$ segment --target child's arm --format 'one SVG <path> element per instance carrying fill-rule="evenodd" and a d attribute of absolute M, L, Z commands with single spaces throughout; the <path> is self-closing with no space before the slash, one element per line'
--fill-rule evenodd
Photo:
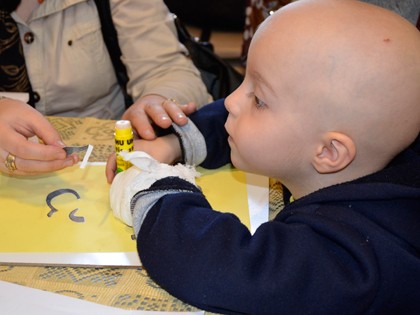
<path fill-rule="evenodd" d="M 137 248 L 142 264 L 152 279 L 172 295 L 188 303 L 205 310 L 225 314 L 308 314 L 362 314 L 369 308 L 378 291 L 378 272 L 374 255 L 371 248 L 354 229 L 337 227 L 336 217 L 322 216 L 315 213 L 304 213 L 289 222 L 274 221 L 262 225 L 253 236 L 234 214 L 215 212 L 203 194 L 191 183 L 173 177 L 158 180 L 148 189 L 134 196 L 130 206 L 139 215 L 146 204 L 151 206 L 136 230 Z M 134 214 L 135 225 L 140 222 Z"/>
<path fill-rule="evenodd" d="M 141 151 L 135 151 L 133 152 L 120 152 L 123 159 L 130 162 L 133 166 L 126 170 L 116 175 L 112 183 L 110 191 L 110 204 L 114 214 L 118 218 L 128 225 L 133 226 L 136 234 L 138 233 L 143 221 L 151 207 L 158 201 L 158 199 L 166 194 L 174 193 L 174 191 L 159 191 L 156 195 L 150 187 L 156 182 L 163 178 L 176 178 L 184 180 L 195 186 L 195 177 L 200 176 L 193 166 L 178 164 L 173 166 L 159 162 L 146 153 Z M 146 193 L 146 198 L 143 198 L 140 206 L 136 209 L 131 207 L 131 203 L 133 199 L 137 199 Z"/>
<path fill-rule="evenodd" d="M 200 109 L 189 116 L 190 120 L 195 124 L 205 139 L 207 151 L 206 159 L 199 165 L 208 169 L 212 169 L 220 167 L 230 162 L 230 148 L 227 139 L 228 139 L 228 135 L 224 126 L 228 116 L 228 113 L 224 105 L 224 99 L 220 99 Z"/>

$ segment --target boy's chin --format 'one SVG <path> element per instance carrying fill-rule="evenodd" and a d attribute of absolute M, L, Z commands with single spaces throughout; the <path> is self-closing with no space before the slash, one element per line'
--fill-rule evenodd
<path fill-rule="evenodd" d="M 231 164 L 237 169 L 239 169 L 246 172 L 248 171 L 244 163 L 241 163 L 240 159 L 236 158 L 234 153 L 231 152 Z"/>
<path fill-rule="evenodd" d="M 239 169 L 240 167 L 238 165 L 237 159 L 236 159 L 234 154 L 231 150 L 230 159 L 231 159 L 231 163 L 234 167 Z"/>

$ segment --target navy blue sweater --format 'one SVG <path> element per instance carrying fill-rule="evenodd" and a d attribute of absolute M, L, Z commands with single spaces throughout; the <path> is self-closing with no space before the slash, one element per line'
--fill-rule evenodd
<path fill-rule="evenodd" d="M 151 277 L 172 295 L 201 309 L 228 314 L 341 314 L 395 314 L 420 315 L 420 154 L 414 145 L 401 154 L 383 171 L 349 182 L 322 189 L 288 204 L 275 219 L 260 226 L 253 236 L 235 215 L 217 212 L 196 187 L 178 178 L 166 178 L 158 181 L 146 192 L 183 191 L 178 193 L 164 195 L 150 210 L 139 232 L 137 246 L 141 261 Z M 208 155 L 202 166 L 216 167 L 229 163 L 229 150 L 223 125 L 228 115 L 221 100 L 194 113 L 191 118 L 206 138 Z M 142 202 L 140 197 L 132 206 Z"/>

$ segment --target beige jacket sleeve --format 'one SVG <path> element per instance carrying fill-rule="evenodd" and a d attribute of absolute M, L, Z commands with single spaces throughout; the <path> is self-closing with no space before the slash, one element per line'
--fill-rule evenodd
<path fill-rule="evenodd" d="M 122 53 L 122 60 L 127 69 L 129 80 L 127 88 L 135 100 L 144 95 L 151 94 L 158 94 L 168 98 L 173 98 L 182 103 L 193 101 L 199 106 L 205 105 L 211 101 L 211 97 L 208 93 L 198 70 L 186 56 L 187 52 L 185 48 L 178 40 L 172 14 L 170 13 L 162 0 L 111 0 L 111 6 L 113 21 L 117 31 L 119 43 Z"/>

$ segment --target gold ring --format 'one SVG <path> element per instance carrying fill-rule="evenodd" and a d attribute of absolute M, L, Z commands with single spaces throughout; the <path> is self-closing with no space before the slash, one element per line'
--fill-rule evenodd
<path fill-rule="evenodd" d="M 15 156 L 9 153 L 6 158 L 4 163 L 5 163 L 6 168 L 10 171 L 13 172 L 18 169 L 17 168 L 15 162 Z"/>
<path fill-rule="evenodd" d="M 172 98 L 169 98 L 165 100 L 162 102 L 162 106 L 163 105 L 167 102 L 171 102 L 177 104 L 175 105 L 179 105 L 178 101 L 176 99 Z"/>

